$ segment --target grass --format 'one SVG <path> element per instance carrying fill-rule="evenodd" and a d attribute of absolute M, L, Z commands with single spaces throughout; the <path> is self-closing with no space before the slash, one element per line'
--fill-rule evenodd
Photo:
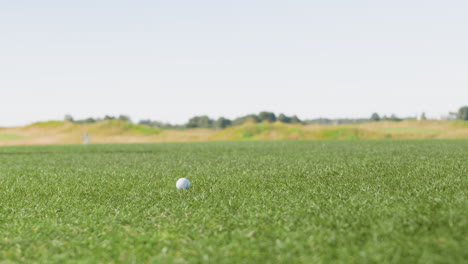
<path fill-rule="evenodd" d="M 53 121 L 53 120 L 51 121 L 37 122 L 32 124 L 26 127 L 35 128 L 55 128 L 63 126 L 64 125 L 68 123 L 65 121 Z"/>
<path fill-rule="evenodd" d="M 451 121 L 452 124 L 457 127 L 466 127 L 464 128 L 468 127 L 468 121 L 464 121 L 458 120 L 456 121 Z"/>
<path fill-rule="evenodd" d="M 22 137 L 17 135 L 9 134 L 0 134 L 0 141 L 5 141 L 16 140 L 24 138 Z"/>
<path fill-rule="evenodd" d="M 353 140 L 331 141 L 267 141 L 112 145 L 0 147 L 0 234 L 0 259 L 7 262 L 90 263 L 321 263 L 465 263 L 468 259 L 468 164 L 468 140 Z M 181 177 L 189 177 L 194 187 L 185 191 L 175 189 L 175 181 Z"/>
<path fill-rule="evenodd" d="M 393 122 L 387 121 L 348 125 L 309 125 L 276 123 L 256 123 L 248 122 L 242 125 L 219 130 L 213 129 L 162 129 L 115 120 L 109 120 L 90 124 L 79 124 L 61 121 L 52 121 L 36 123 L 25 127 L 9 128 L 0 128 L 0 135 L 10 135 L 0 138 L 0 145 L 32 145 L 55 144 L 80 144 L 82 134 L 89 133 L 92 137 L 92 143 L 139 143 L 162 142 L 219 141 L 285 140 L 330 139 L 386 139 L 390 138 L 399 139 L 433 138 L 444 139 L 468 139 L 468 121 L 411 121 Z"/>
<path fill-rule="evenodd" d="M 106 121 L 98 123 L 98 127 L 93 129 L 95 131 L 99 134 L 99 131 L 106 131 L 109 135 L 112 134 L 120 135 L 123 133 L 127 133 L 129 132 L 133 134 L 142 135 L 155 135 L 159 134 L 163 131 L 157 128 L 153 128 L 148 126 L 135 124 L 119 120 L 109 120 L 111 121 Z"/>
<path fill-rule="evenodd" d="M 437 134 L 442 132 L 442 131 L 435 129 L 418 128 L 406 127 L 393 127 L 389 128 L 382 128 L 382 130 L 387 132 L 404 133 L 423 134 Z"/>
<path fill-rule="evenodd" d="M 212 138 L 216 140 L 222 139 L 227 140 L 275 140 L 298 139 L 347 139 L 370 138 L 376 137 L 372 133 L 355 127 L 341 126 L 337 127 L 331 126 L 323 126 L 317 129 L 308 129 L 304 126 L 300 124 L 284 124 L 279 122 L 273 123 L 264 122 L 262 123 L 249 123 L 239 126 L 233 127 L 223 130 Z"/>
<path fill-rule="evenodd" d="M 364 130 L 358 128 L 348 127 L 340 127 L 338 128 L 328 128 L 319 130 L 314 133 L 317 138 L 324 139 L 353 139 L 368 138 L 372 138 L 372 135 Z"/>
<path fill-rule="evenodd" d="M 463 121 L 454 122 L 444 121 L 407 121 L 403 122 L 377 122 L 354 125 L 338 125 L 334 126 L 328 125 L 314 125 L 308 126 L 304 125 L 276 123 L 247 123 L 243 125 L 231 127 L 221 131 L 214 135 L 211 139 L 214 140 L 269 140 L 302 139 L 375 139 L 398 138 L 468 138 L 467 122 Z"/>

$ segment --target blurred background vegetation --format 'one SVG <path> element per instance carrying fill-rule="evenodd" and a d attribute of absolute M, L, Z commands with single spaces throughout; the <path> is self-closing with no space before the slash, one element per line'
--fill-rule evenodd
<path fill-rule="evenodd" d="M 326 125 L 349 124 L 359 124 L 371 122 L 388 121 L 400 122 L 406 120 L 428 120 L 424 112 L 418 116 L 406 117 L 398 117 L 393 114 L 389 116 L 385 115 L 381 116 L 377 113 L 372 113 L 369 118 L 352 118 L 332 119 L 326 118 L 308 119 L 302 120 L 295 115 L 289 116 L 282 113 L 278 115 L 272 112 L 264 111 L 257 114 L 251 114 L 239 117 L 232 120 L 224 117 L 220 117 L 216 119 L 210 117 L 206 115 L 196 116 L 189 119 L 187 123 L 183 124 L 172 124 L 150 119 L 139 120 L 137 124 L 164 129 L 204 128 L 217 129 L 223 129 L 228 127 L 242 125 L 247 122 L 258 123 L 267 122 L 271 123 L 278 122 L 286 124 L 301 124 L 305 125 L 314 124 Z M 131 119 L 128 115 L 111 116 L 107 115 L 102 118 L 94 118 L 90 117 L 82 120 L 76 120 L 70 115 L 66 115 L 64 120 L 80 124 L 90 124 L 102 121 L 111 120 L 119 120 L 132 123 Z M 449 112 L 445 119 L 448 120 L 468 120 L 468 106 L 464 106 L 455 112 Z"/>
<path fill-rule="evenodd" d="M 0 128 L 0 145 L 36 145 L 59 144 L 82 144 L 83 135 L 91 135 L 91 143 L 133 143 L 166 142 L 219 141 L 242 140 L 283 140 L 306 139 L 384 139 L 463 138 L 468 139 L 468 106 L 463 106 L 458 111 L 449 113 L 444 120 L 429 120 L 424 113 L 414 117 L 381 116 L 377 113 L 371 114 L 369 118 L 351 119 L 333 119 L 323 118 L 303 120 L 296 116 L 289 116 L 266 111 L 230 119 L 223 117 L 215 119 L 205 115 L 192 117 L 184 124 L 171 124 L 149 119 L 142 120 L 135 122 L 127 115 L 112 116 L 108 115 L 101 118 L 89 118 L 77 120 L 68 114 L 63 121 L 53 121 L 39 122 L 23 127 Z"/>

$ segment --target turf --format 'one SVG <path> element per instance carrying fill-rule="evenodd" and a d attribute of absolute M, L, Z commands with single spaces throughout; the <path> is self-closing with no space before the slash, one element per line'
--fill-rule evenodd
<path fill-rule="evenodd" d="M 0 147 L 0 262 L 95 263 L 192 263 L 200 262 L 223 263 L 464 263 L 468 262 L 468 140 L 351 140 L 323 141 L 226 142 L 68 146 Z M 182 176 L 192 180 L 193 188 L 185 191 L 175 189 L 175 181 Z"/>

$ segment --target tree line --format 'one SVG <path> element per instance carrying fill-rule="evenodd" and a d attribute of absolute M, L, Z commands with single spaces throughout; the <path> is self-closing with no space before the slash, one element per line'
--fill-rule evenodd
<path fill-rule="evenodd" d="M 132 123 L 132 121 L 130 117 L 126 115 L 112 116 L 106 115 L 102 118 L 95 118 L 91 117 L 84 119 L 79 119 L 75 120 L 72 116 L 67 114 L 66 116 L 65 114 L 64 120 L 67 121 L 80 124 L 86 124 L 99 122 L 109 120 L 119 120 Z"/>
<path fill-rule="evenodd" d="M 288 116 L 282 113 L 278 115 L 272 112 L 264 111 L 257 114 L 251 114 L 231 119 L 221 117 L 214 119 L 206 115 L 196 116 L 189 119 L 187 123 L 179 125 L 167 123 L 149 119 L 139 120 L 138 124 L 165 129 L 203 128 L 218 129 L 223 129 L 228 127 L 241 125 L 247 122 L 259 123 L 264 122 L 270 122 L 268 123 L 279 122 L 289 124 L 354 124 L 371 122 L 388 121 L 398 122 L 405 120 L 423 120 L 427 119 L 425 113 L 423 113 L 417 117 L 400 118 L 395 115 L 386 116 L 386 115 L 381 116 L 377 113 L 373 113 L 369 118 L 351 119 L 334 119 L 322 118 L 303 120 L 299 119 L 296 115 Z M 71 115 L 66 115 L 64 120 L 71 122 L 82 124 L 90 123 L 94 123 L 107 120 L 119 120 L 127 122 L 132 122 L 131 118 L 126 115 L 113 116 L 107 115 L 102 118 L 88 118 L 79 120 L 75 120 Z M 468 105 L 460 108 L 457 112 L 450 112 L 451 119 L 468 120 Z"/>

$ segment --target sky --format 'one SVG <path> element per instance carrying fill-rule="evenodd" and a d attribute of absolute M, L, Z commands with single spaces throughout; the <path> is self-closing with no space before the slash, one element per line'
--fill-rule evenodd
<path fill-rule="evenodd" d="M 151 0 L 89 0 L 73 1 L 51 0 L 0 0 L 0 126 L 13 126 L 48 120 L 61 120 L 67 114 L 80 118 L 125 114 L 134 120 L 149 119 L 181 124 L 196 115 L 232 118 L 265 110 L 291 115 L 295 114 L 304 119 L 323 117 L 336 118 L 369 117 L 374 111 L 382 115 L 415 116 L 424 111 L 430 117 L 437 118 L 468 104 L 468 0 L 395 0 L 389 1 L 365 0 L 281 0 L 173 0 L 169 1 Z"/>

